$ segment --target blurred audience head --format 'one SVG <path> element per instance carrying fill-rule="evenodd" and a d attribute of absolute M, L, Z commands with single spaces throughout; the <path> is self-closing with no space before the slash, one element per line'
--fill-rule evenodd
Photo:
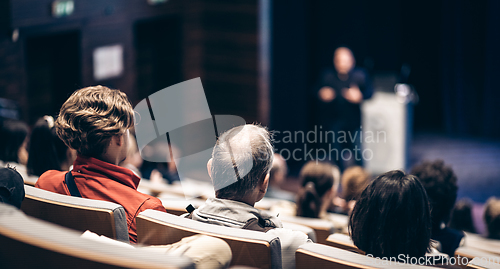
<path fill-rule="evenodd" d="M 451 228 L 468 232 L 475 233 L 477 232 L 474 226 L 472 215 L 472 209 L 473 205 L 471 200 L 467 198 L 463 198 L 456 203 L 452 211 L 449 226 Z"/>
<path fill-rule="evenodd" d="M 75 91 L 62 106 L 58 117 L 55 123 L 56 132 L 65 143 L 69 147 L 76 150 L 78 154 L 89 157 L 101 158 L 104 154 L 111 153 L 117 157 L 121 161 L 126 158 L 128 147 L 128 131 L 134 124 L 133 109 L 125 93 L 118 90 L 113 90 L 103 86 L 91 86 Z M 107 152 L 108 147 L 113 137 L 120 138 L 124 146 L 114 150 L 114 152 Z"/>
<path fill-rule="evenodd" d="M 348 74 L 355 66 L 355 60 L 354 56 L 352 52 L 349 48 L 345 47 L 340 47 L 335 50 L 334 55 L 333 61 L 336 71 L 340 74 Z"/>
<path fill-rule="evenodd" d="M 256 125 L 247 124 L 247 125 L 235 127 L 220 136 L 212 152 L 212 157 L 209 161 L 207 166 L 214 185 L 217 198 L 233 200 L 245 202 L 252 204 L 260 200 L 265 194 L 267 190 L 269 179 L 269 175 L 273 162 L 273 150 L 270 133 L 263 127 Z M 235 171 L 237 171 L 237 178 L 235 178 Z"/>
<path fill-rule="evenodd" d="M 285 159 L 278 153 L 274 153 L 274 157 L 271 170 L 270 171 L 270 185 L 280 186 L 284 181 L 286 178 L 288 172 L 288 168 Z"/>
<path fill-rule="evenodd" d="M 15 206 L 20 209 L 23 200 L 25 196 L 24 181 L 21 175 L 12 167 L 8 166 L 7 168 L 0 168 L 0 202 L 8 204 Z"/>
<path fill-rule="evenodd" d="M 29 157 L 27 165 L 28 171 L 29 174 L 39 176 L 49 170 L 58 170 L 67 171 L 72 164 L 76 156 L 75 155 L 73 150 L 69 149 L 57 135 L 54 125 L 54 119 L 50 116 L 44 116 L 37 121 L 31 133 L 29 147 Z"/>
<path fill-rule="evenodd" d="M 410 174 L 417 176 L 426 190 L 428 196 L 431 204 L 432 223 L 434 229 L 441 227 L 441 223 L 448 223 L 451 211 L 454 206 L 456 200 L 458 187 L 457 184 L 457 178 L 451 167 L 445 165 L 444 161 L 440 160 L 437 160 L 432 162 L 426 161 L 413 167 Z"/>
<path fill-rule="evenodd" d="M 424 188 L 418 179 L 412 175 L 406 175 L 403 171 L 395 170 L 384 173 L 373 180 L 363 191 L 357 201 L 350 218 L 349 228 L 352 240 L 357 247 L 366 253 L 378 257 L 397 257 L 400 253 L 412 257 L 423 257 L 429 248 L 431 235 L 431 226 L 429 202 Z"/>
<path fill-rule="evenodd" d="M 343 172 L 341 180 L 342 192 L 341 197 L 348 202 L 352 200 L 356 200 L 356 197 L 359 196 L 364 189 L 369 183 L 370 179 L 370 174 L 360 166 L 353 166 L 348 168 Z"/>
<path fill-rule="evenodd" d="M 302 187 L 299 191 L 297 198 L 297 216 L 314 218 L 318 218 L 322 212 L 323 214 L 331 203 L 333 198 L 336 194 L 339 182 L 340 174 L 338 167 L 326 162 L 308 161 L 302 168 L 299 175 L 302 183 Z"/>
<path fill-rule="evenodd" d="M 484 218 L 489 238 L 494 239 L 500 240 L 500 200 L 495 197 L 490 197 L 492 198 L 489 198 L 485 205 Z"/>
<path fill-rule="evenodd" d="M 16 120 L 4 120 L 0 132 L 0 159 L 4 162 L 12 162 L 21 164 L 26 165 L 28 158 L 28 154 L 27 147 L 29 128 L 24 122 Z"/>

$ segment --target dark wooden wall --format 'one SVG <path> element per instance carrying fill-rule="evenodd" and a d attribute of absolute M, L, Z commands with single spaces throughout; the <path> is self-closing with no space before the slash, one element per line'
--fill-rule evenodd
<path fill-rule="evenodd" d="M 82 87 L 99 84 L 119 89 L 127 93 L 133 104 L 152 93 L 179 82 L 196 77 L 201 77 L 212 114 L 230 114 L 242 116 L 249 122 L 259 121 L 258 105 L 261 98 L 258 89 L 258 48 L 259 44 L 258 9 L 258 0 L 231 1 L 227 0 L 171 0 L 162 5 L 151 6 L 144 0 L 111 0 L 107 1 L 93 0 L 75 0 L 75 12 L 68 17 L 52 18 L 50 8 L 52 0 L 11 0 L 0 3 L 0 92 L 0 97 L 12 99 L 20 103 L 23 120 L 32 123 L 43 114 L 55 114 L 64 100 L 75 90 Z M 93 75 L 93 54 L 94 48 L 121 43 L 124 50 L 124 72 L 119 77 L 95 82 Z M 47 59 L 62 59 L 44 65 Z M 17 40 L 12 39 L 15 31 L 19 33 Z M 43 74 L 56 76 L 45 80 Z M 62 76 L 67 79 L 60 82 Z"/>

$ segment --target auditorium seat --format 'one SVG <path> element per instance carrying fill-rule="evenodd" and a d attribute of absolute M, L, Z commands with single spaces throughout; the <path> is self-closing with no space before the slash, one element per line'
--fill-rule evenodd
<path fill-rule="evenodd" d="M 33 186 L 34 187 L 38 179 L 38 176 L 26 176 L 28 177 L 23 177 L 24 181 L 24 184 L 31 186 Z"/>
<path fill-rule="evenodd" d="M 305 233 L 313 242 L 316 242 L 317 241 L 315 232 L 312 228 L 302 225 L 294 223 L 284 222 L 282 222 L 283 226 L 284 229 L 288 229 Z"/>
<path fill-rule="evenodd" d="M 500 240 L 496 240 L 483 237 L 481 235 L 470 233 L 464 233 L 466 234 L 465 239 L 465 246 L 477 249 L 482 251 L 489 252 L 496 255 L 500 255 Z"/>
<path fill-rule="evenodd" d="M 469 262 L 466 268 L 469 269 L 500 269 L 500 264 L 499 264 L 495 262 L 491 262 L 486 259 L 482 259 L 478 257 L 477 257 L 469 261 Z"/>
<path fill-rule="evenodd" d="M 212 184 L 207 182 L 191 179 L 183 179 L 182 182 L 177 181 L 171 184 L 152 182 L 146 179 L 141 179 L 139 184 L 138 189 L 150 195 L 155 196 L 161 196 L 165 193 L 190 198 L 201 198 L 205 199 L 210 198 L 215 196 Z"/>
<path fill-rule="evenodd" d="M 346 215 L 334 213 L 327 213 L 326 219 L 327 219 L 334 224 L 335 232 L 335 233 L 339 233 L 348 234 L 348 231 L 349 217 Z"/>
<path fill-rule="evenodd" d="M 183 214 L 188 212 L 186 209 L 187 206 L 191 204 L 192 205 L 196 208 L 197 208 L 205 203 L 205 200 L 199 199 L 190 199 L 188 200 L 184 198 L 172 199 L 170 199 L 160 198 L 161 201 L 168 213 L 173 214 L 179 216 Z"/>
<path fill-rule="evenodd" d="M 179 190 L 175 188 L 173 188 L 169 185 L 165 183 L 151 182 L 150 180 L 146 179 L 141 179 L 137 188 L 140 192 L 156 197 L 162 193 L 164 192 L 169 193 L 173 193 L 182 196 L 183 194 L 182 190 Z"/>
<path fill-rule="evenodd" d="M 500 263 L 500 255 L 497 255 L 474 248 L 467 246 L 462 246 L 464 247 L 459 247 L 455 252 L 455 257 L 458 259 L 460 256 L 461 261 L 464 256 L 467 261 L 470 261 L 477 257 L 478 258 L 489 258 L 493 260 L 497 259 L 496 260 L 496 263 Z M 466 268 L 466 262 L 462 262 L 461 268 Z"/>
<path fill-rule="evenodd" d="M 197 234 L 203 234 L 213 236 L 225 240 L 230 246 L 232 253 L 232 266 L 239 265 L 261 268 L 281 268 L 281 250 L 279 238 L 273 236 L 265 233 L 254 231 L 238 229 L 198 222 L 193 220 L 154 210 L 145 210 L 139 214 L 136 220 L 137 225 L 138 243 L 149 245 L 162 245 L 174 243 L 185 237 Z"/>
<path fill-rule="evenodd" d="M 333 224 L 329 221 L 321 219 L 313 218 L 309 218 L 293 216 L 281 216 L 280 214 L 279 219 L 283 222 L 295 223 L 306 226 L 311 228 L 315 231 L 317 243 L 325 244 L 327 239 L 329 235 L 333 233 L 335 229 L 334 228 Z"/>
<path fill-rule="evenodd" d="M 382 264 L 382 260 L 373 258 L 363 255 L 321 244 L 312 243 L 301 245 L 296 252 L 296 269 L 315 268 L 327 268 L 350 269 L 360 269 L 383 268 L 435 268 L 433 267 L 406 264 L 396 264 L 388 265 Z"/>
<path fill-rule="evenodd" d="M 0 268 L 69 268 L 73 269 L 104 268 L 194 268 L 193 262 L 189 258 L 164 254 L 146 250 L 112 245 L 80 237 L 79 232 L 28 216 L 14 207 L 0 203 Z"/>
<path fill-rule="evenodd" d="M 111 202 L 75 197 L 59 194 L 33 187 L 25 185 L 25 198 L 20 209 L 28 215 L 66 227 L 83 232 L 89 230 L 97 234 L 122 241 L 129 242 L 129 236 L 127 226 L 126 214 L 122 206 Z"/>
<path fill-rule="evenodd" d="M 258 209 L 265 210 L 269 210 L 275 205 L 285 200 L 280 199 L 265 197 L 259 201 L 255 203 L 254 207 Z"/>
<path fill-rule="evenodd" d="M 332 234 L 327 238 L 326 242 L 326 246 L 327 245 L 345 250 L 357 253 L 359 253 L 363 254 L 364 252 L 360 250 L 355 246 L 350 237 L 350 236 L 344 234 L 334 233 L 336 234 Z"/>

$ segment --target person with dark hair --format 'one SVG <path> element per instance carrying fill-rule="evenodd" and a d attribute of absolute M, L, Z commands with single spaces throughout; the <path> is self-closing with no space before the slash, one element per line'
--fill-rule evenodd
<path fill-rule="evenodd" d="M 210 198 L 201 206 L 190 213 L 186 214 L 185 217 L 205 223 L 270 233 L 280 237 L 282 252 L 282 262 L 283 268 L 295 267 L 295 250 L 302 244 L 308 242 L 307 236 L 303 233 L 284 229 L 280 220 L 269 212 L 259 210 L 253 206 L 265 196 L 269 182 L 269 174 L 273 161 L 273 150 L 270 133 L 264 128 L 256 125 L 247 124 L 247 125 L 235 127 L 224 133 L 219 137 L 213 149 L 212 157 L 207 164 L 207 168 L 213 183 L 216 198 Z"/>
<path fill-rule="evenodd" d="M 272 166 L 270 172 L 269 185 L 265 197 L 278 199 L 285 200 L 293 202 L 295 199 L 295 194 L 291 192 L 281 189 L 281 186 L 285 180 L 288 172 L 288 168 L 286 162 L 283 157 L 278 153 L 274 153 L 274 157 Z"/>
<path fill-rule="evenodd" d="M 484 220 L 486 225 L 487 231 L 487 238 L 493 239 L 500 240 L 500 200 L 495 197 L 490 197 L 487 201 L 485 205 L 484 216 Z"/>
<path fill-rule="evenodd" d="M 309 161 L 302 168 L 300 172 L 300 177 L 302 184 L 302 186 L 298 193 L 297 200 L 297 209 L 296 214 L 297 216 L 313 218 L 322 218 L 326 217 L 327 211 L 332 202 L 333 198 L 336 194 L 339 182 L 340 173 L 338 167 L 326 162 Z"/>
<path fill-rule="evenodd" d="M 425 189 L 417 178 L 412 175 L 406 175 L 403 171 L 395 170 L 384 173 L 373 180 L 362 192 L 357 201 L 350 217 L 349 229 L 352 240 L 359 249 L 375 257 L 396 258 L 401 254 L 418 258 L 423 256 L 430 250 L 431 228 L 431 218 L 428 198 Z"/>
<path fill-rule="evenodd" d="M 441 247 L 440 251 L 447 254 L 453 258 L 455 250 L 459 247 L 464 236 L 464 232 L 447 227 L 451 211 L 454 206 L 457 196 L 457 178 L 451 167 L 445 165 L 441 159 L 433 162 L 425 161 L 413 167 L 410 173 L 418 177 L 425 189 L 429 198 L 431 206 L 432 230 L 432 239 L 440 242 Z"/>
<path fill-rule="evenodd" d="M 15 167 L 18 172 L 24 177 L 22 178 L 27 178 L 28 174 L 26 170 L 26 166 L 28 158 L 28 153 L 27 149 L 29 129 L 27 125 L 24 122 L 16 120 L 4 120 L 2 123 L 2 127 L 0 131 L 0 161 L 1 161 L 0 165 L 4 167 L 8 164 Z"/>
<path fill-rule="evenodd" d="M 24 183 L 22 176 L 12 167 L 8 164 L 7 168 L 0 168 L 0 202 L 12 205 L 20 209 L 25 196 Z"/>
<path fill-rule="evenodd" d="M 449 225 L 450 228 L 458 230 L 461 230 L 465 232 L 476 233 L 476 230 L 473 221 L 472 215 L 472 211 L 473 205 L 471 200 L 467 198 L 463 198 L 456 203 L 452 211 L 450 220 Z"/>
<path fill-rule="evenodd" d="M 29 175 L 41 176 L 45 172 L 49 170 L 53 170 L 68 171 L 76 157 L 75 151 L 66 146 L 62 140 L 58 136 L 54 127 L 54 119 L 50 116 L 44 116 L 37 121 L 31 133 L 29 147 L 29 156 L 27 166 Z"/>

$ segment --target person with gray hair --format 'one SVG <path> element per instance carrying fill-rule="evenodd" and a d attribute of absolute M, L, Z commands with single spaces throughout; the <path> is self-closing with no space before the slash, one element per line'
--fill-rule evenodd
<path fill-rule="evenodd" d="M 246 125 L 233 128 L 220 136 L 212 152 L 212 157 L 206 165 L 214 186 L 216 198 L 208 199 L 205 204 L 191 213 L 186 217 L 200 221 L 225 226 L 240 228 L 265 232 L 274 228 L 281 228 L 282 224 L 275 216 L 254 208 L 254 204 L 262 199 L 266 193 L 269 182 L 269 174 L 273 161 L 273 148 L 271 142 L 271 136 L 265 128 L 255 125 Z M 213 216 L 222 216 L 219 219 Z"/>
<path fill-rule="evenodd" d="M 307 236 L 301 232 L 284 229 L 280 220 L 270 212 L 257 209 L 253 205 L 262 199 L 266 193 L 269 183 L 270 172 L 274 158 L 270 132 L 259 125 L 247 125 L 235 127 L 220 136 L 212 152 L 212 158 L 206 163 L 209 174 L 213 182 L 216 198 L 210 198 L 201 206 L 184 217 L 206 223 L 229 227 L 265 232 L 279 237 L 282 251 L 282 268 L 295 268 L 295 252 L 299 246 L 310 241 Z"/>

